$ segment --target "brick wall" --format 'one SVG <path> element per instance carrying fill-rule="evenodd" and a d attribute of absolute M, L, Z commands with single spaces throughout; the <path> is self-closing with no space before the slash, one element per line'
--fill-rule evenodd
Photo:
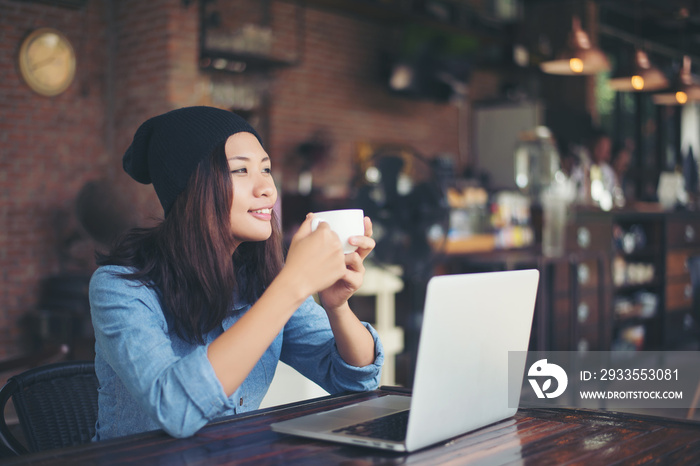
<path fill-rule="evenodd" d="M 123 172 L 121 165 L 121 156 L 129 145 L 137 128 L 145 119 L 172 109 L 193 104 L 188 98 L 197 81 L 196 68 L 196 41 L 197 27 L 196 8 L 183 9 L 179 0 L 155 0 L 146 2 L 138 0 L 126 0 L 114 2 L 114 19 L 115 43 L 113 72 L 114 94 L 113 114 L 115 142 L 112 154 L 112 166 L 114 170 L 114 183 L 141 215 L 140 222 L 148 222 L 151 217 L 162 216 L 162 211 L 151 186 L 140 185 Z"/>
<path fill-rule="evenodd" d="M 381 74 L 383 55 L 392 38 L 391 30 L 372 21 L 340 16 L 328 12 L 310 9 L 306 14 L 305 54 L 301 65 L 278 72 L 272 86 L 273 101 L 271 119 L 271 154 L 278 157 L 292 153 L 295 146 L 312 135 L 318 129 L 325 129 L 331 137 L 331 162 L 314 172 L 314 180 L 320 185 L 348 185 L 354 169 L 352 162 L 359 142 L 404 144 L 429 157 L 441 152 L 458 153 L 458 111 L 454 105 L 415 100 L 390 94 L 386 80 Z M 296 173 L 283 173 L 285 178 L 294 178 Z"/>
<path fill-rule="evenodd" d="M 0 357 L 19 350 L 20 317 L 36 308 L 40 279 L 50 275 L 84 268 L 85 257 L 81 251 L 73 250 L 82 240 L 74 235 L 77 225 L 73 211 L 76 195 L 86 181 L 102 175 L 110 159 L 103 144 L 104 104 L 103 100 L 104 46 L 103 13 L 100 2 L 90 2 L 86 9 L 79 11 L 24 2 L 1 0 L 0 6 Z M 75 82 L 61 95 L 49 98 L 34 93 L 20 78 L 16 60 L 21 40 L 33 30 L 45 26 L 58 28 L 70 39 L 76 51 L 78 66 Z M 60 256 L 69 257 L 59 262 Z"/>
<path fill-rule="evenodd" d="M 74 216 L 76 197 L 86 182 L 100 178 L 118 194 L 119 205 L 129 204 L 141 224 L 162 213 L 150 186 L 139 186 L 121 171 L 121 157 L 138 125 L 148 117 L 181 106 L 211 103 L 211 80 L 245 80 L 249 77 L 203 74 L 197 66 L 197 6 L 185 7 L 180 0 L 89 0 L 83 9 L 75 10 L 15 0 L 0 0 L 0 275 L 0 357 L 17 352 L 21 346 L 19 322 L 23 316 L 36 310 L 40 279 L 68 271 L 92 271 L 89 258 L 96 244 L 87 239 Z M 292 181 L 297 174 L 284 161 L 297 145 L 322 127 L 331 135 L 331 162 L 313 173 L 317 186 L 347 186 L 353 173 L 352 159 L 359 141 L 407 144 L 428 157 L 441 152 L 458 153 L 457 110 L 453 105 L 410 100 L 389 94 L 385 83 L 379 77 L 380 56 L 392 33 L 379 23 L 311 8 L 305 12 L 304 56 L 299 66 L 276 71 L 267 78 L 255 77 L 270 93 L 268 145 L 279 178 Z M 20 42 L 30 31 L 46 25 L 62 30 L 77 48 L 78 78 L 65 93 L 48 99 L 32 92 L 21 80 L 15 62 Z M 295 52 L 294 6 L 287 2 L 273 2 L 272 23 L 276 41 Z M 65 238 L 78 232 L 79 239 L 66 254 Z M 251 5 L 253 0 L 217 2 L 237 7 Z"/>

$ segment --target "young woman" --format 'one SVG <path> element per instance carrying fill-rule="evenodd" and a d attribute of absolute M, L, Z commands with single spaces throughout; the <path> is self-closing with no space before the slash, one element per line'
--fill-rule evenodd
<path fill-rule="evenodd" d="M 123 159 L 125 171 L 140 183 L 153 183 L 166 217 L 154 228 L 132 230 L 105 255 L 98 257 L 99 266 L 90 283 L 91 310 L 96 339 L 95 367 L 100 384 L 98 421 L 95 441 L 160 428 L 177 437 L 190 436 L 214 418 L 257 409 L 271 382 L 279 359 L 284 361 L 331 393 L 347 390 L 361 391 L 377 388 L 384 353 L 374 328 L 358 320 L 346 302 L 363 282 L 363 260 L 374 247 L 371 221 L 365 217 L 365 235 L 351 238 L 359 248 L 355 253 L 344 255 L 339 238 L 323 223 L 312 233 L 310 213 L 292 240 L 284 264 L 278 225 L 273 208 L 278 196 L 271 174 L 271 161 L 254 129 L 234 113 L 209 107 L 188 107 L 151 118 L 139 127 Z M 318 292 L 323 308 L 310 297 Z"/>

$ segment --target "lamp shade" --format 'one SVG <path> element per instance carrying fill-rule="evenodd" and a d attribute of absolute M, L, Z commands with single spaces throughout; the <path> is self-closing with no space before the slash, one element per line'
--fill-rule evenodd
<path fill-rule="evenodd" d="M 610 79 L 608 83 L 611 88 L 618 91 L 629 92 L 656 91 L 668 87 L 669 82 L 665 75 L 657 68 L 652 65 L 646 53 L 642 50 L 636 49 L 633 62 L 630 66 L 624 66 Z"/>
<path fill-rule="evenodd" d="M 588 34 L 582 30 L 579 17 L 575 16 L 572 19 L 572 29 L 569 35 L 567 47 L 554 60 L 542 62 L 540 65 L 542 71 L 549 74 L 568 75 L 589 75 L 610 70 L 610 64 L 605 54 L 599 49 L 591 44 Z"/>
<path fill-rule="evenodd" d="M 652 97 L 654 103 L 660 105 L 683 105 L 690 102 L 700 101 L 700 86 L 695 82 L 691 73 L 691 62 L 690 57 L 684 56 L 681 68 L 671 87 L 663 92 L 656 94 Z"/>

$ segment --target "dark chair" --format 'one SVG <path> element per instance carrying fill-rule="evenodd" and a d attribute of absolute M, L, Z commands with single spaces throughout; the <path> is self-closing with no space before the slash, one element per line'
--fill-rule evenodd
<path fill-rule="evenodd" d="M 94 435 L 98 409 L 97 400 L 98 384 L 93 362 L 79 361 L 67 361 L 34 368 L 10 378 L 0 392 L 0 409 L 4 409 L 8 401 L 12 399 L 26 444 L 22 444 L 9 429 L 3 416 L 0 417 L 0 438 L 17 455 L 30 452 L 35 452 L 75 445 L 89 442 Z"/>

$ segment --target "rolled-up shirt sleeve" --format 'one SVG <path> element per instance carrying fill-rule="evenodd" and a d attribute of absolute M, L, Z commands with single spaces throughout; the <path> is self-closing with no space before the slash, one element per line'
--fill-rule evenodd
<path fill-rule="evenodd" d="M 345 362 L 339 353 L 328 320 L 325 310 L 309 297 L 284 326 L 284 336 L 280 359 L 323 388 L 330 393 L 336 393 L 344 391 L 363 391 L 376 389 L 379 383 L 384 356 L 382 345 L 376 331 L 370 324 L 362 322 L 374 339 L 375 358 L 373 363 L 363 367 L 353 366 Z"/>
<path fill-rule="evenodd" d="M 216 376 L 206 354 L 206 346 L 192 346 L 186 351 L 173 345 L 168 324 L 154 290 L 137 282 L 115 277 L 114 272 L 123 268 L 100 268 L 93 276 L 90 286 L 90 297 L 92 320 L 95 332 L 97 356 L 103 358 L 145 414 L 164 430 L 175 437 L 190 436 L 222 412 L 233 407 Z"/>

